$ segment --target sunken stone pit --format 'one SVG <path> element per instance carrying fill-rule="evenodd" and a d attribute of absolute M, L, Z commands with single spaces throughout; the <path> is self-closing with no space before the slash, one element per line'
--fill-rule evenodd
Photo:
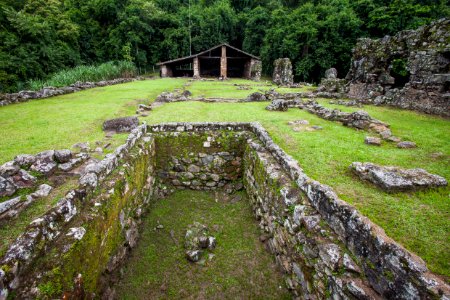
<path fill-rule="evenodd" d="M 354 208 L 338 198 L 331 188 L 309 178 L 294 160 L 275 144 L 262 126 L 257 123 L 170 123 L 155 125 L 141 125 L 132 131 L 126 142 L 81 176 L 78 188 L 71 191 L 41 218 L 34 220 L 0 260 L 0 300 L 10 295 L 18 299 L 43 297 L 72 299 L 95 298 L 108 298 L 114 294 L 114 285 L 111 279 L 138 242 L 141 218 L 152 202 L 157 201 L 170 189 L 222 190 L 228 194 L 241 189 L 246 191 L 255 217 L 261 230 L 267 238 L 264 242 L 284 275 L 286 284 L 295 299 L 379 299 L 384 298 L 407 299 L 432 299 L 450 297 L 450 289 L 442 280 L 428 271 L 424 262 L 387 237 L 382 229 L 363 216 Z"/>

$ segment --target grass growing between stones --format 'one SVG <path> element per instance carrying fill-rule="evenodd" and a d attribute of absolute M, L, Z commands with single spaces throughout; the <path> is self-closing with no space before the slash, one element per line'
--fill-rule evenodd
<path fill-rule="evenodd" d="M 204 121 L 259 121 L 267 129 L 274 140 L 289 154 L 299 161 L 300 165 L 310 177 L 332 187 L 342 199 L 353 205 L 366 216 L 383 228 L 387 234 L 424 259 L 431 270 L 450 278 L 450 256 L 447 250 L 450 243 L 450 187 L 407 193 L 388 194 L 369 183 L 363 182 L 349 172 L 348 167 L 354 161 L 369 162 L 385 165 L 396 165 L 408 168 L 423 168 L 450 180 L 450 142 L 447 136 L 450 131 L 450 123 L 445 119 L 392 108 L 369 106 L 363 108 L 374 117 L 390 124 L 393 134 L 405 140 L 411 140 L 419 144 L 417 149 L 397 149 L 393 143 L 385 143 L 380 147 L 364 145 L 364 137 L 369 133 L 342 126 L 339 122 L 331 122 L 299 109 L 291 109 L 287 112 L 269 112 L 264 109 L 268 103 L 189 103 L 173 103 L 159 107 L 146 120 L 150 123 L 174 121 L 199 122 Z M 310 124 L 322 126 L 323 130 L 311 132 L 294 132 L 287 122 L 300 119 L 308 120 Z"/>
<path fill-rule="evenodd" d="M 179 299 L 183 298 L 196 299 L 290 299 L 290 295 L 285 287 L 281 274 L 277 271 L 272 258 L 258 238 L 260 233 L 252 214 L 250 206 L 246 198 L 236 203 L 227 202 L 218 194 L 186 190 L 179 191 L 165 199 L 159 201 L 151 207 L 149 214 L 145 217 L 141 229 L 141 236 L 137 246 L 132 252 L 123 274 L 123 279 L 115 287 L 120 299 Z M 188 224 L 199 222 L 209 227 L 210 235 L 216 236 L 217 246 L 213 252 L 214 256 L 209 262 L 208 258 L 204 265 L 189 263 L 185 257 L 184 238 Z M 158 224 L 164 225 L 163 229 L 155 229 Z"/>
<path fill-rule="evenodd" d="M 8 248 L 8 245 L 12 242 L 24 231 L 31 221 L 43 214 L 57 203 L 67 192 L 67 191 L 76 187 L 79 181 L 75 178 L 70 178 L 62 185 L 55 189 L 46 197 L 35 201 L 16 218 L 8 221 L 0 225 L 0 256 L 3 256 Z"/>
<path fill-rule="evenodd" d="M 450 187 L 409 193 L 387 194 L 369 183 L 360 181 L 348 171 L 348 167 L 353 161 L 370 162 L 385 165 L 395 165 L 407 168 L 421 168 L 444 177 L 450 182 L 450 141 L 448 137 L 450 122 L 441 118 L 405 110 L 367 105 L 362 108 L 375 118 L 390 124 L 394 135 L 417 143 L 417 149 L 397 149 L 394 144 L 386 143 L 379 147 L 365 145 L 363 141 L 367 133 L 342 126 L 340 123 L 327 121 L 300 109 L 291 109 L 287 112 L 269 112 L 264 109 L 268 102 L 258 103 L 216 103 L 187 102 L 166 104 L 152 111 L 148 117 L 140 119 L 152 123 L 186 121 L 192 122 L 213 121 L 237 121 L 241 122 L 260 121 L 269 132 L 272 138 L 289 154 L 295 158 L 310 177 L 330 186 L 336 191 L 340 198 L 355 206 L 361 212 L 383 228 L 388 235 L 425 260 L 432 271 L 450 278 L 450 254 L 448 250 L 450 243 Z M 160 80 L 145 81 L 88 90 L 79 93 L 4 107 L 0 107 L 0 164 L 20 153 L 35 153 L 43 150 L 69 147 L 76 142 L 102 140 L 101 124 L 104 118 L 134 114 L 137 103 L 151 101 L 162 91 L 171 91 L 175 88 L 181 88 L 187 81 L 183 79 L 164 79 Z M 223 81 L 197 81 L 186 87 L 197 97 L 206 93 L 208 97 L 244 98 L 254 90 L 238 90 L 234 83 L 249 84 L 256 90 L 267 90 L 270 86 L 258 86 L 266 82 L 257 83 L 243 80 Z M 305 118 L 312 125 L 322 126 L 323 130 L 311 132 L 294 132 L 286 122 Z M 327 104 L 329 100 L 320 100 L 322 104 L 352 112 L 358 108 Z M 286 93 L 297 89 L 278 89 Z M 126 135 L 116 137 L 118 144 Z"/>

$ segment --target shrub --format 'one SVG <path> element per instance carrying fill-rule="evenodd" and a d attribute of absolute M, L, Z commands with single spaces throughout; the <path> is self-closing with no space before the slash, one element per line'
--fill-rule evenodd
<path fill-rule="evenodd" d="M 32 80 L 28 81 L 28 87 L 32 90 L 38 90 L 48 86 L 59 87 L 68 86 L 78 81 L 85 82 L 91 81 L 96 82 L 104 80 L 109 80 L 117 78 L 129 78 L 136 75 L 136 68 L 133 62 L 127 61 L 119 61 L 115 62 L 111 61 L 95 66 L 93 65 L 89 66 L 83 65 L 70 69 L 65 70 L 55 73 L 47 80 Z"/>

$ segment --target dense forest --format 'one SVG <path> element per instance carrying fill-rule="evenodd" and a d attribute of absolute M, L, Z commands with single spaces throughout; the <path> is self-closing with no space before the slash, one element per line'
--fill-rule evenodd
<path fill-rule="evenodd" d="M 334 65 L 343 76 L 348 68 L 352 49 L 358 37 L 380 37 L 405 29 L 412 29 L 436 19 L 450 15 L 448 0 L 0 0 L 0 92 L 13 91 L 27 87 L 28 80 L 45 78 L 54 72 L 83 64 L 97 64 L 114 60 L 128 60 L 133 62 L 141 73 L 150 72 L 156 62 L 194 53 L 222 42 L 227 42 L 262 58 L 265 73 L 270 74 L 273 60 L 280 57 L 289 57 L 293 62 L 297 81 L 317 81 L 326 69 Z"/>

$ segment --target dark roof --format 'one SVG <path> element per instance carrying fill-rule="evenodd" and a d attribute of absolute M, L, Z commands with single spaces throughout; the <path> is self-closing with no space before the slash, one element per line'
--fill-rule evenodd
<path fill-rule="evenodd" d="M 218 48 L 224 46 L 228 47 L 243 54 L 251 57 L 255 59 L 260 60 L 260 58 L 251 54 L 241 50 L 226 43 L 222 43 L 207 50 L 192 55 L 179 58 L 163 62 L 157 63 L 158 66 L 171 63 L 177 62 L 194 58 L 201 55 Z"/>

